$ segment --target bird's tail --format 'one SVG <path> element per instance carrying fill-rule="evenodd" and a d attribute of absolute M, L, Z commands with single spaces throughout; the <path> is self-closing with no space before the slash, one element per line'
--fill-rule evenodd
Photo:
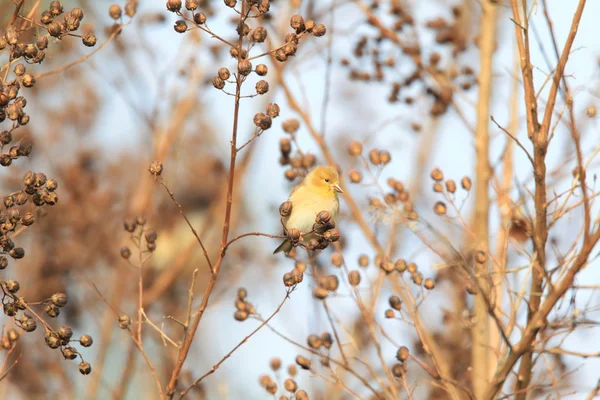
<path fill-rule="evenodd" d="M 273 254 L 279 253 L 279 252 L 283 251 L 286 255 L 291 251 L 293 247 L 292 243 L 288 240 L 286 239 L 274 250 Z"/>

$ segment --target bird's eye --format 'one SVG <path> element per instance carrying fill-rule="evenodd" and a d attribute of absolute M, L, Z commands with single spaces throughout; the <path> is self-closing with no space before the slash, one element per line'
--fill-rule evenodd
<path fill-rule="evenodd" d="M 331 181 L 329 179 L 325 179 L 325 182 L 328 183 Z"/>

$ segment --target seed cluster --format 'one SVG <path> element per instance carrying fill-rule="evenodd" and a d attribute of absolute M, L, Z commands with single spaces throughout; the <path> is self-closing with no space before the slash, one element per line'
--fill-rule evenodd
<path fill-rule="evenodd" d="M 477 83 L 473 69 L 468 66 L 457 68 L 458 56 L 467 49 L 466 31 L 461 24 L 463 11 L 460 6 L 451 7 L 451 19 L 437 18 L 425 22 L 423 28 L 432 31 L 432 43 L 422 42 L 421 27 L 405 7 L 398 3 L 385 4 L 375 0 L 365 22 L 377 29 L 377 34 L 364 34 L 355 43 L 352 58 L 343 58 L 340 63 L 348 69 L 349 80 L 368 82 L 379 82 L 390 87 L 387 99 L 390 103 L 403 103 L 409 106 L 414 106 L 418 91 L 422 91 L 429 100 L 429 112 L 434 117 L 445 114 L 453 101 L 455 90 L 469 90 Z M 420 124 L 412 123 L 413 130 L 420 131 Z M 424 49 L 431 49 L 427 54 Z"/>

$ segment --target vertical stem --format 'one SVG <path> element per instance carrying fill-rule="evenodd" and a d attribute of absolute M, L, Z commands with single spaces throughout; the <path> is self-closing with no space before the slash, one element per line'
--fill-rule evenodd
<path fill-rule="evenodd" d="M 200 322 L 208 305 L 209 298 L 215 286 L 220 268 L 224 258 L 229 233 L 235 176 L 235 171 L 237 151 L 237 136 L 240 104 L 241 92 L 241 87 L 244 80 L 240 72 L 239 63 L 243 48 L 243 31 L 241 28 L 238 39 L 238 64 L 236 78 L 235 100 L 233 121 L 232 136 L 230 143 L 230 166 L 228 178 L 228 183 L 226 199 L 226 205 L 220 249 L 219 257 L 211 270 L 211 277 L 207 287 L 204 292 L 203 299 L 191 327 L 186 327 L 183 342 L 179 352 L 176 364 L 166 388 L 166 394 L 169 398 L 173 398 L 176 388 L 178 378 L 187 357 Z M 240 24 L 243 24 L 246 18 L 246 3 L 242 2 L 240 17 Z"/>
<path fill-rule="evenodd" d="M 489 160 L 489 130 L 490 108 L 492 93 L 492 75 L 493 57 L 495 45 L 496 7 L 491 0 L 485 0 L 481 2 L 482 8 L 480 46 L 480 64 L 476 135 L 475 143 L 476 153 L 476 176 L 475 199 L 474 232 L 477 239 L 477 250 L 488 252 L 489 248 L 489 210 L 490 206 L 489 189 L 489 183 L 491 176 L 491 168 Z M 491 373 L 490 362 L 490 333 L 486 301 L 484 296 L 489 296 L 489 286 L 488 282 L 489 274 L 487 263 L 475 263 L 475 277 L 479 291 L 475 299 L 474 314 L 474 321 L 472 329 L 472 375 L 473 391 L 476 399 L 481 399 L 485 390 Z"/>

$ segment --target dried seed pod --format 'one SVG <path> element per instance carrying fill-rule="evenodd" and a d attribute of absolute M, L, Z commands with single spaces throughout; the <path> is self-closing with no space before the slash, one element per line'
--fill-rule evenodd
<path fill-rule="evenodd" d="M 435 281 L 431 278 L 426 278 L 424 282 L 424 287 L 429 290 L 432 290 L 435 286 Z"/>
<path fill-rule="evenodd" d="M 302 282 L 303 278 L 303 271 L 297 268 L 294 268 L 291 273 L 294 278 L 295 283 L 297 284 Z"/>
<path fill-rule="evenodd" d="M 348 148 L 348 153 L 352 156 L 357 156 L 361 155 L 363 150 L 363 146 L 361 142 L 357 141 L 353 141 L 349 143 Z"/>
<path fill-rule="evenodd" d="M 344 261 L 343 255 L 340 253 L 336 252 L 332 254 L 331 259 L 332 264 L 337 267 L 341 267 Z"/>
<path fill-rule="evenodd" d="M 312 334 L 307 337 L 307 342 L 308 346 L 315 350 L 320 348 L 323 344 L 322 340 L 319 336 L 315 334 Z"/>
<path fill-rule="evenodd" d="M 325 299 L 328 295 L 328 291 L 326 289 L 319 287 L 315 287 L 317 288 L 314 288 L 312 293 L 314 298 L 321 300 Z"/>
<path fill-rule="evenodd" d="M 309 400 L 309 398 L 307 394 L 304 390 L 301 389 L 296 392 L 295 395 L 296 400 Z"/>
<path fill-rule="evenodd" d="M 395 318 L 395 315 L 393 310 L 391 309 L 387 309 L 384 314 L 385 318 L 390 319 Z"/>
<path fill-rule="evenodd" d="M 89 347 L 93 344 L 93 340 L 91 336 L 87 335 L 82 335 L 79 340 L 81 345 L 84 347 Z"/>
<path fill-rule="evenodd" d="M 68 346 L 63 349 L 62 350 L 63 357 L 68 360 L 72 360 L 76 358 L 77 358 L 77 351 L 72 347 Z"/>
<path fill-rule="evenodd" d="M 326 241 L 331 242 L 336 242 L 340 239 L 341 235 L 338 229 L 330 229 L 323 234 L 323 237 Z"/>
<path fill-rule="evenodd" d="M 358 259 L 358 264 L 359 266 L 364 268 L 368 266 L 369 264 L 369 259 L 367 255 L 363 254 L 361 254 Z"/>
<path fill-rule="evenodd" d="M 407 347 L 405 346 L 401 346 L 398 350 L 396 354 L 397 359 L 401 362 L 403 362 L 407 359 L 409 355 L 409 351 Z"/>
<path fill-rule="evenodd" d="M 280 112 L 280 108 L 278 104 L 274 103 L 269 103 L 271 104 L 268 104 L 266 109 L 267 113 L 271 118 L 275 118 L 279 116 Z"/>
<path fill-rule="evenodd" d="M 163 166 L 162 162 L 158 161 L 154 161 L 150 164 L 149 168 L 149 172 L 153 175 L 155 176 L 159 176 L 161 175 L 163 170 Z"/>
<path fill-rule="evenodd" d="M 313 167 L 316 163 L 316 157 L 315 155 L 310 153 L 306 153 L 302 158 L 302 167 L 306 169 L 309 169 Z"/>
<path fill-rule="evenodd" d="M 293 394 L 298 388 L 297 384 L 293 379 L 289 378 L 284 381 L 284 389 Z"/>
<path fill-rule="evenodd" d="M 182 5 L 182 1 L 180 0 L 167 0 L 166 5 L 167 10 L 171 12 L 179 12 L 181 9 Z"/>
<path fill-rule="evenodd" d="M 451 179 L 445 182 L 446 190 L 450 193 L 455 193 L 456 189 L 456 184 L 453 179 L 452 181 Z"/>
<path fill-rule="evenodd" d="M 267 37 L 267 30 L 263 27 L 258 27 L 252 31 L 251 39 L 255 42 L 261 43 L 265 41 Z"/>
<path fill-rule="evenodd" d="M 234 314 L 234 319 L 239 322 L 241 322 L 245 321 L 248 317 L 249 315 L 247 311 L 243 310 L 244 311 L 236 311 Z"/>
<path fill-rule="evenodd" d="M 59 308 L 51 304 L 47 304 L 45 307 L 45 310 L 44 310 L 48 316 L 52 318 L 56 318 L 60 313 L 60 312 Z"/>
<path fill-rule="evenodd" d="M 179 20 L 175 22 L 174 26 L 174 30 L 179 33 L 183 33 L 187 32 L 188 28 L 186 21 L 182 20 Z"/>
<path fill-rule="evenodd" d="M 257 65 L 255 70 L 256 74 L 260 76 L 264 76 L 267 75 L 268 71 L 268 67 L 267 66 L 263 64 L 258 64 L 260 65 Z"/>
<path fill-rule="evenodd" d="M 415 285 L 416 285 L 420 286 L 423 282 L 423 277 L 421 273 L 420 272 L 416 272 L 411 274 L 411 279 Z"/>
<path fill-rule="evenodd" d="M 256 126 L 263 130 L 266 130 L 270 128 L 272 124 L 272 119 L 267 114 L 263 113 L 256 113 L 254 117 L 253 121 Z"/>
<path fill-rule="evenodd" d="M 297 172 L 293 169 L 287 169 L 284 174 L 287 180 L 292 181 L 297 178 Z"/>
<path fill-rule="evenodd" d="M 285 286 L 288 287 L 294 286 L 296 283 L 294 276 L 290 273 L 288 272 L 283 275 L 283 281 Z"/>
<path fill-rule="evenodd" d="M 203 13 L 198 13 L 194 14 L 194 22 L 198 25 L 204 25 L 207 19 L 206 15 Z"/>
<path fill-rule="evenodd" d="M 89 47 L 93 47 L 96 45 L 97 41 L 97 37 L 91 32 L 86 32 L 82 37 L 82 42 L 85 46 Z"/>
<path fill-rule="evenodd" d="M 67 304 L 68 300 L 68 296 L 64 293 L 62 293 L 58 292 L 53 294 L 50 299 L 52 303 L 58 307 L 63 307 Z"/>
<path fill-rule="evenodd" d="M 144 233 L 145 240 L 149 243 L 153 243 L 156 242 L 158 236 L 155 230 L 153 229 L 147 229 Z"/>
<path fill-rule="evenodd" d="M 461 181 L 461 185 L 464 190 L 468 191 L 471 189 L 472 185 L 471 179 L 470 178 L 465 176 L 466 177 L 463 177 Z"/>
<path fill-rule="evenodd" d="M 325 25 L 321 24 L 316 24 L 311 30 L 311 32 L 314 36 L 319 37 L 320 37 L 326 34 L 326 29 Z"/>
<path fill-rule="evenodd" d="M 261 94 L 260 95 L 267 93 L 269 89 L 269 85 L 267 81 L 263 80 L 261 80 L 257 82 L 255 87 L 257 94 Z"/>
<path fill-rule="evenodd" d="M 352 183 L 360 183 L 362 179 L 362 175 L 358 170 L 354 169 L 353 169 L 348 172 L 348 174 L 349 178 Z"/>
<path fill-rule="evenodd" d="M 437 182 L 433 184 L 433 191 L 437 193 L 439 193 L 443 192 L 443 187 L 441 183 Z"/>
<path fill-rule="evenodd" d="M 381 162 L 383 165 L 387 165 L 390 161 L 391 163 L 391 154 L 389 151 L 385 150 L 384 150 L 380 152 L 380 158 Z"/>
<path fill-rule="evenodd" d="M 438 181 L 442 181 L 443 179 L 443 175 L 442 171 L 438 168 L 435 168 L 430 172 L 430 176 L 433 180 Z"/>
<path fill-rule="evenodd" d="M 435 203 L 434 208 L 434 212 L 439 215 L 445 215 L 447 211 L 447 208 L 443 201 L 439 201 Z"/>
<path fill-rule="evenodd" d="M 328 223 L 331 219 L 331 216 L 329 212 L 325 210 L 321 210 L 317 215 L 315 219 L 315 222 L 318 224 L 324 225 Z"/>
<path fill-rule="evenodd" d="M 326 277 L 326 289 L 331 292 L 335 292 L 339 287 L 339 280 L 337 276 L 335 275 L 330 275 Z"/>
<path fill-rule="evenodd" d="M 92 370 L 91 365 L 87 362 L 83 361 L 79 364 L 78 368 L 81 374 L 85 375 L 89 375 L 90 374 Z"/>
<path fill-rule="evenodd" d="M 380 264 L 380 268 L 385 272 L 388 274 L 389 274 L 394 271 L 395 267 L 394 263 L 391 262 L 387 260 L 383 260 Z"/>
<path fill-rule="evenodd" d="M 250 74 L 251 71 L 252 73 L 252 63 L 248 60 L 241 60 L 238 64 L 238 68 L 239 72 L 242 76 L 246 76 Z"/>
<path fill-rule="evenodd" d="M 61 346 L 61 341 L 58 336 L 55 332 L 48 331 L 45 336 L 45 342 L 48 347 L 52 349 L 55 349 Z"/>
<path fill-rule="evenodd" d="M 407 268 L 407 264 L 404 259 L 399 259 L 395 262 L 394 266 L 397 272 L 403 273 Z M 415 266 L 416 268 L 416 265 Z"/>
<path fill-rule="evenodd" d="M 223 67 L 218 70 L 218 77 L 223 80 L 225 80 L 229 79 L 230 76 L 230 72 L 227 68 Z"/>
<path fill-rule="evenodd" d="M 294 118 L 290 119 L 288 119 L 283 122 L 282 125 L 283 130 L 287 133 L 292 134 L 296 132 L 299 128 L 300 125 L 298 120 Z"/>
<path fill-rule="evenodd" d="M 286 217 L 290 215 L 292 211 L 292 203 L 289 201 L 285 201 L 287 202 L 283 202 L 280 206 L 279 211 L 281 217 Z"/>
<path fill-rule="evenodd" d="M 64 340 L 68 340 L 71 338 L 73 334 L 73 329 L 68 326 L 62 325 L 57 331 L 58 336 L 62 339 Z"/>
<path fill-rule="evenodd" d="M 302 356 L 297 356 L 296 359 L 296 363 L 302 368 L 306 370 L 308 370 L 311 368 L 311 364 L 310 360 Z"/>
<path fill-rule="evenodd" d="M 360 283 L 361 279 L 360 272 L 357 270 L 353 270 L 348 273 L 348 278 L 350 285 L 354 286 L 358 286 Z"/>
<path fill-rule="evenodd" d="M 129 316 L 125 314 L 121 314 L 118 318 L 118 324 L 120 329 L 127 329 L 131 324 L 131 320 Z"/>
<path fill-rule="evenodd" d="M 302 32 L 305 28 L 304 20 L 302 16 L 298 15 L 293 15 L 290 20 L 290 26 L 298 33 Z"/>
<path fill-rule="evenodd" d="M 486 253 L 480 250 L 476 252 L 475 257 L 475 261 L 478 263 L 482 264 L 486 262 L 487 261 L 487 257 Z"/>
<path fill-rule="evenodd" d="M 418 268 L 417 264 L 413 263 L 409 263 L 406 268 L 407 269 L 409 273 L 413 274 L 413 273 L 417 272 Z"/>
<path fill-rule="evenodd" d="M 388 300 L 390 307 L 398 311 L 400 311 L 401 310 L 402 302 L 400 298 L 398 296 L 394 295 L 392 296 L 390 296 Z"/>
<path fill-rule="evenodd" d="M 3 270 L 7 268 L 8 264 L 8 259 L 4 256 L 0 256 L 0 270 Z"/>
<path fill-rule="evenodd" d="M 396 363 L 392 368 L 392 374 L 397 378 L 402 378 L 402 377 L 404 373 L 404 368 L 402 364 Z"/>
<path fill-rule="evenodd" d="M 281 359 L 277 357 L 273 357 L 270 361 L 270 367 L 273 371 L 277 371 L 280 369 L 281 365 Z"/>
<path fill-rule="evenodd" d="M 382 163 L 380 155 L 380 151 L 376 149 L 372 149 L 369 153 L 369 159 L 372 164 L 377 166 L 381 164 Z"/>
<path fill-rule="evenodd" d="M 117 20 L 122 17 L 122 10 L 120 6 L 116 4 L 114 4 L 109 7 L 109 15 L 112 19 Z M 179 1 L 179 7 L 181 7 L 181 1 Z M 168 6 L 169 0 L 168 2 L 167 0 L 167 8 Z"/>

